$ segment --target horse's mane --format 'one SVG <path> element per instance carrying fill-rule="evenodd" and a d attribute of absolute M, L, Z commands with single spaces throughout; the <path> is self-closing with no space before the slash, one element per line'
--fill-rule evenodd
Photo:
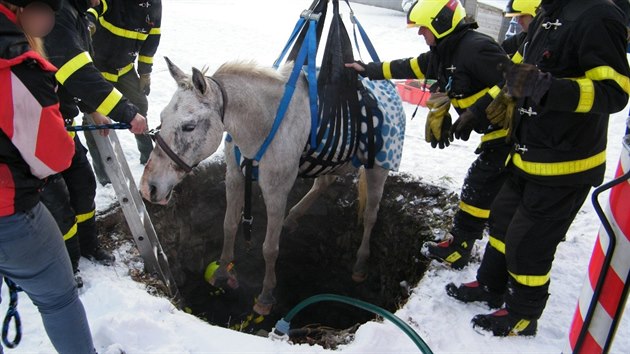
<path fill-rule="evenodd" d="M 254 60 L 238 60 L 227 62 L 222 65 L 216 70 L 215 74 L 228 74 L 251 77 L 270 79 L 276 81 L 285 82 L 293 65 L 292 63 L 285 64 L 279 71 L 272 68 L 259 65 Z"/>

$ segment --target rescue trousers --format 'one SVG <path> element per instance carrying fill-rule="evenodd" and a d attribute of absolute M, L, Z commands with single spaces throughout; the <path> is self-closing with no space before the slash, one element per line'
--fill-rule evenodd
<path fill-rule="evenodd" d="M 96 183 L 94 174 L 87 158 L 87 151 L 76 134 L 74 138 L 75 148 L 75 153 L 70 167 L 59 174 L 49 178 L 49 182 L 44 187 L 40 195 L 42 201 L 54 217 L 65 241 L 74 272 L 78 269 L 80 255 L 86 256 L 92 254 L 98 246 L 98 242 L 95 221 L 95 205 L 94 201 L 96 190 Z"/>
<path fill-rule="evenodd" d="M 557 246 L 562 240 L 590 191 L 590 185 L 547 186 L 532 182 L 519 175 L 510 175 L 497 196 L 492 206 L 489 224 L 490 238 L 477 273 L 477 280 L 494 292 L 505 293 L 506 308 L 510 312 L 529 319 L 536 319 L 540 317 L 545 307 L 548 296 L 551 268 Z"/>
<path fill-rule="evenodd" d="M 56 351 L 60 353 L 95 353 L 92 337 L 84 308 L 78 296 L 69 257 L 64 247 L 62 237 L 52 216 L 42 204 L 38 203 L 35 207 L 28 211 L 16 213 L 10 216 L 0 217 L 0 276 L 6 276 L 22 288 L 39 310 L 46 332 Z"/>
<path fill-rule="evenodd" d="M 481 239 L 489 218 L 491 205 L 506 179 L 508 173 L 504 164 L 512 147 L 502 140 L 490 146 L 482 148 L 477 158 L 469 168 L 461 190 L 459 208 L 454 217 L 451 230 L 455 243 L 460 244 L 465 241 L 472 243 L 477 239 Z"/>
<path fill-rule="evenodd" d="M 139 113 L 147 118 L 148 104 L 147 98 L 140 89 L 140 83 L 138 75 L 135 68 L 127 73 L 119 77 L 117 82 L 111 82 L 122 94 L 125 97 L 139 109 Z M 86 142 L 91 156 L 95 172 L 99 182 L 104 185 L 110 182 L 108 177 L 92 134 L 98 134 L 98 131 L 85 131 Z M 138 149 L 140 153 L 140 163 L 145 165 L 153 149 L 152 140 L 148 135 L 142 134 L 136 134 L 135 136 Z M 84 118 L 84 125 L 86 123 Z"/>

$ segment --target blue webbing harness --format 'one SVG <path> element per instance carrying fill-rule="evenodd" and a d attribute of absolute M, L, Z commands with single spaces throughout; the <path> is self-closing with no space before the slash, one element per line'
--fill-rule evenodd
<path fill-rule="evenodd" d="M 323 150 L 335 148 L 341 137 L 335 136 L 335 142 L 328 141 L 322 146 L 323 135 L 329 133 L 322 128 L 318 138 L 318 130 L 320 126 L 318 100 L 318 88 L 316 58 L 318 46 L 318 36 L 317 29 L 322 13 L 317 13 L 315 9 L 320 0 L 315 0 L 310 8 L 302 12 L 286 44 L 273 65 L 274 69 L 278 69 L 288 52 L 295 44 L 303 30 L 308 26 L 305 35 L 295 58 L 293 68 L 285 86 L 285 90 L 276 113 L 270 132 L 253 158 L 242 158 L 239 148 L 235 146 L 235 156 L 237 163 L 244 169 L 245 179 L 245 202 L 242 217 L 243 231 L 247 242 L 251 239 L 251 227 L 253 220 L 251 213 L 251 184 L 253 180 L 257 180 L 257 166 L 273 140 L 284 118 L 294 93 L 303 65 L 306 61 L 306 75 L 308 84 L 311 119 L 311 128 L 308 141 L 310 148 L 306 153 L 312 153 L 321 154 Z M 359 44 L 356 32 L 357 27 L 361 37 L 369 53 L 373 60 L 379 61 L 378 56 L 367 34 L 354 14 L 348 0 L 345 0 L 351 12 L 355 44 L 359 51 Z M 309 160 L 324 163 L 323 159 L 317 160 L 317 156 Z M 351 132 L 350 140 L 356 139 L 355 132 Z M 232 137 L 228 134 L 225 141 L 232 142 Z M 342 142 L 349 139 L 344 132 Z M 329 154 L 329 158 L 336 154 L 333 152 Z M 350 156 L 349 150 L 346 155 Z M 317 176 L 315 174 L 308 177 Z"/>

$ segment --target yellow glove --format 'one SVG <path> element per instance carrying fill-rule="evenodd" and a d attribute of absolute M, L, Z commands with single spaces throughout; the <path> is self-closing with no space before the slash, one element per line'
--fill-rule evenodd
<path fill-rule="evenodd" d="M 432 93 L 426 103 L 429 110 L 425 126 L 425 140 L 430 143 L 433 148 L 439 145 L 440 149 L 450 145 L 450 141 L 452 141 L 449 131 L 451 127 L 451 118 L 449 113 L 450 105 L 450 100 L 446 93 L 439 92 L 437 93 Z"/>
<path fill-rule="evenodd" d="M 150 73 L 146 73 L 144 74 L 140 74 L 139 77 L 139 87 L 140 91 L 144 93 L 145 96 L 148 96 L 150 93 L 151 79 L 151 75 Z"/>
<path fill-rule="evenodd" d="M 95 34 L 96 30 L 96 25 L 94 23 L 90 22 L 88 24 L 88 29 L 91 37 Z"/>
<path fill-rule="evenodd" d="M 501 127 L 505 129 L 510 129 L 512 125 L 513 115 L 515 107 L 515 99 L 508 94 L 507 87 L 504 87 L 493 101 L 487 106 L 486 111 L 487 118 L 493 125 Z"/>

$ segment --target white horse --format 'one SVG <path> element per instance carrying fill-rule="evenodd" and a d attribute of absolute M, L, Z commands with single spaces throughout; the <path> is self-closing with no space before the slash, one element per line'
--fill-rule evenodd
<path fill-rule="evenodd" d="M 233 62 L 222 65 L 211 78 L 194 68 L 192 75 L 187 75 L 166 58 L 170 72 L 179 87 L 161 114 L 161 128 L 157 137 L 158 143 L 146 165 L 140 184 L 142 196 L 153 203 L 167 204 L 173 189 L 193 167 L 216 151 L 226 131 L 233 139 L 225 144 L 227 208 L 224 221 L 224 243 L 215 277 L 233 286 L 237 284 L 233 273 L 228 270 L 234 256 L 234 243 L 244 203 L 244 175 L 235 158 L 234 145 L 238 146 L 243 156 L 253 157 L 267 136 L 272 126 L 291 68 L 286 66 L 280 71 L 257 66 L 250 62 Z M 283 225 L 295 226 L 297 221 L 327 187 L 336 180 L 335 176 L 325 175 L 315 179 L 313 186 L 304 198 L 292 208 L 285 220 L 287 197 L 298 175 L 300 158 L 311 127 L 307 81 L 302 75 L 299 80 L 293 97 L 275 137 L 259 164 L 258 183 L 263 195 L 267 214 L 267 224 L 263 250 L 266 267 L 262 290 L 254 306 L 256 313 L 268 315 L 274 302 L 272 292 L 276 285 L 275 265 L 279 249 L 279 240 Z M 358 282 L 366 278 L 371 232 L 376 220 L 388 170 L 375 165 L 364 173 L 367 185 L 363 215 L 364 230 L 353 271 L 353 279 Z M 356 168 L 349 164 L 335 174 L 350 172 Z"/>

